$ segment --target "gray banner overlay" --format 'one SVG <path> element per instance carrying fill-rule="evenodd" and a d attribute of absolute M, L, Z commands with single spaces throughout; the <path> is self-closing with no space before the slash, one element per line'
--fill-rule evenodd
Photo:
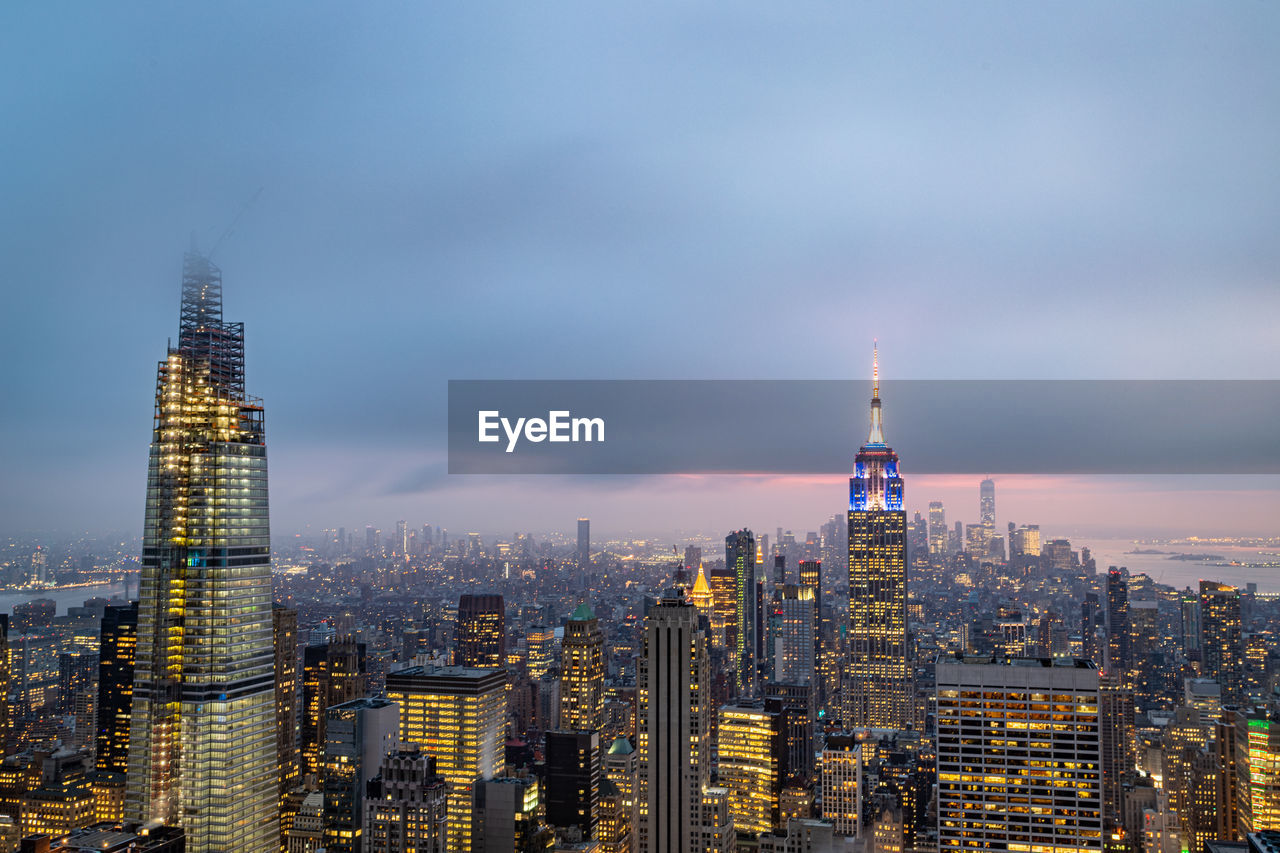
<path fill-rule="evenodd" d="M 871 382 L 862 380 L 450 380 L 448 395 L 449 474 L 653 474 L 705 472 L 757 472 L 787 474 L 831 474 L 849 471 L 857 448 L 867 440 Z M 896 380 L 881 383 L 885 440 L 901 456 L 903 474 L 1280 474 L 1280 380 Z M 481 412 L 487 414 L 489 441 L 479 441 Z"/>

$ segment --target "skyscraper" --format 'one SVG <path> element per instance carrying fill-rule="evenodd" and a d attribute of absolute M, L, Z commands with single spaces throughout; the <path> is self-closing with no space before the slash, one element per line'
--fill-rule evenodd
<path fill-rule="evenodd" d="M 936 563 L 944 561 L 947 554 L 948 532 L 945 519 L 945 509 L 942 501 L 931 501 L 928 506 L 928 549 L 931 560 Z"/>
<path fill-rule="evenodd" d="M 982 532 L 983 556 L 990 555 L 992 542 L 995 536 L 995 481 L 987 477 L 980 484 L 980 506 L 979 521 Z"/>
<path fill-rule="evenodd" d="M 750 530 L 744 529 L 730 533 L 725 540 L 726 555 L 725 569 L 734 573 L 734 623 L 726 631 L 733 662 L 738 695 L 747 695 L 753 692 L 755 681 L 755 660 L 756 586 L 755 569 L 757 556 L 754 538 Z"/>
<path fill-rule="evenodd" d="M 546 734 L 545 750 L 546 758 L 546 817 L 548 822 L 562 829 L 572 826 L 578 827 L 584 839 L 595 839 L 598 825 L 601 775 L 601 750 L 599 731 L 551 731 Z"/>
<path fill-rule="evenodd" d="M 1201 653 L 1205 674 L 1217 680 L 1221 688 L 1221 700 L 1224 705 L 1241 705 L 1243 698 L 1243 664 L 1244 654 L 1239 590 L 1235 587 L 1213 581 L 1201 580 L 1199 585 L 1200 605 Z"/>
<path fill-rule="evenodd" d="M 637 769 L 635 749 L 627 738 L 619 737 L 611 744 L 604 757 L 603 768 L 606 783 L 616 787 L 621 807 L 614 820 L 623 825 L 614 834 L 620 842 L 611 853 L 630 853 L 634 848 L 634 834 L 637 829 Z M 607 845 L 609 840 L 602 837 L 601 841 Z"/>
<path fill-rule="evenodd" d="M 736 648 L 737 627 L 736 574 L 732 566 L 721 566 L 717 563 L 709 572 L 709 583 L 712 599 L 712 615 L 710 621 L 712 631 L 711 642 L 727 650 Z M 736 666 L 733 673 L 736 682 Z"/>
<path fill-rule="evenodd" d="M 822 567 L 821 560 L 806 560 L 799 563 L 799 584 L 812 587 L 815 610 L 815 623 L 820 617 L 822 594 L 821 573 Z"/>
<path fill-rule="evenodd" d="M 125 775 L 128 767 L 129 741 L 137 635 L 138 606 L 136 602 L 128 605 L 108 605 L 104 610 L 100 628 L 98 702 L 95 770 Z"/>
<path fill-rule="evenodd" d="M 457 666 L 480 668 L 496 668 L 504 665 L 506 661 L 505 608 L 503 596 L 499 594 L 478 594 L 464 593 L 460 598 L 458 607 L 456 647 L 454 661 Z"/>
<path fill-rule="evenodd" d="M 554 629 L 549 625 L 536 624 L 529 627 L 526 633 L 527 659 L 527 666 L 529 677 L 535 681 L 541 678 L 551 666 L 554 660 Z"/>
<path fill-rule="evenodd" d="M 703 849 L 703 794 L 709 783 L 711 768 L 711 732 L 710 673 L 707 639 L 700 627 L 696 607 L 679 597 L 670 597 L 651 607 L 645 620 L 643 653 L 639 662 L 637 703 L 638 841 L 640 853 L 694 853 Z"/>
<path fill-rule="evenodd" d="M 1106 670 L 1108 674 L 1122 680 L 1126 677 L 1130 662 L 1130 637 L 1128 587 L 1125 570 L 1113 566 L 1109 569 L 1107 581 L 1107 636 L 1108 640 Z"/>
<path fill-rule="evenodd" d="M 830 735 L 826 739 L 822 753 L 821 772 L 822 816 L 833 823 L 836 832 L 845 836 L 858 836 L 861 831 L 861 803 L 863 792 L 861 746 L 853 736 L 847 733 Z"/>
<path fill-rule="evenodd" d="M 365 797 L 367 784 L 379 771 L 385 755 L 394 749 L 399 720 L 398 708 L 395 703 L 383 698 L 364 697 L 327 708 L 326 739 L 324 751 L 324 848 L 333 853 L 363 853 L 362 835 L 365 813 Z"/>
<path fill-rule="evenodd" d="M 1097 631 L 1103 620 L 1099 611 L 1100 606 L 1097 594 L 1090 592 L 1085 594 L 1085 598 L 1081 605 L 1081 638 L 1082 656 L 1094 661 L 1096 665 L 1104 665 L 1103 651 L 1098 641 Z"/>
<path fill-rule="evenodd" d="M 1271 709 L 1241 710 L 1234 713 L 1236 754 L 1235 777 L 1238 800 L 1238 831 L 1240 836 L 1268 830 L 1280 830 L 1280 714 Z"/>
<path fill-rule="evenodd" d="M 0 751 L 7 753 L 10 740 L 10 732 L 11 726 L 9 702 L 8 698 L 12 675 L 9 650 L 9 615 L 0 613 Z"/>
<path fill-rule="evenodd" d="M 1134 740 L 1135 718 L 1133 689 L 1125 686 L 1120 674 L 1099 677 L 1099 702 L 1100 738 L 1104 817 L 1117 820 L 1123 817 L 1123 786 L 1131 780 L 1133 773 L 1135 745 Z"/>
<path fill-rule="evenodd" d="M 222 272 L 194 250 L 185 256 L 178 342 L 159 365 L 146 501 L 133 704 L 125 817 L 140 822 L 159 820 L 185 827 L 188 853 L 264 853 L 279 850 L 275 720 L 276 715 L 266 451 L 261 402 L 244 393 L 244 324 L 222 322 Z"/>
<path fill-rule="evenodd" d="M 583 603 L 574 612 L 566 623 L 562 648 L 560 702 L 560 727 L 569 730 L 601 730 L 604 724 L 604 637 L 599 627 L 598 620 L 589 606 Z"/>
<path fill-rule="evenodd" d="M 387 677 L 386 696 L 400 706 L 400 740 L 407 744 L 416 744 L 422 751 L 435 757 L 438 771 L 448 782 L 448 853 L 467 853 L 472 850 L 472 817 L 474 788 L 479 781 L 492 779 L 500 774 L 505 759 L 502 746 L 506 713 L 506 674 L 503 670 L 454 667 L 416 667 L 390 672 Z"/>
<path fill-rule="evenodd" d="M 898 469 L 899 457 L 883 440 L 877 352 L 873 362 L 874 379 L 869 438 L 857 454 L 850 483 L 849 526 L 850 625 L 849 640 L 851 650 L 846 691 L 846 724 L 856 727 L 906 728 L 911 718 L 911 694 L 907 656 L 907 608 L 906 514 L 903 508 L 903 482 Z"/>
<path fill-rule="evenodd" d="M 579 518 L 577 522 L 577 567 L 584 577 L 588 573 L 590 566 L 590 520 L 586 518 Z"/>
<path fill-rule="evenodd" d="M 938 847 L 939 851 L 979 849 L 1036 850 L 1046 853 L 1073 853 L 1103 850 L 1098 673 L 1091 662 L 1081 660 L 1025 658 L 1009 660 L 967 658 L 937 661 L 937 711 Z"/>
<path fill-rule="evenodd" d="M 812 587 L 787 584 L 776 592 L 772 608 L 774 612 L 771 621 L 774 625 L 768 654 L 772 661 L 773 681 L 782 683 L 811 685 L 816 684 L 814 591 Z"/>
<path fill-rule="evenodd" d="M 447 806 L 446 801 L 447 783 L 436 771 L 436 760 L 418 749 L 394 751 L 383 759 L 379 773 L 368 782 L 362 837 L 364 853 L 436 853 L 444 850 L 447 842 Z"/>
<path fill-rule="evenodd" d="M 299 712 L 298 697 L 300 682 L 298 655 L 297 629 L 298 611 L 277 604 L 273 608 L 274 644 L 276 663 L 276 682 L 277 773 L 280 801 L 300 784 L 301 770 L 297 741 L 299 730 Z"/>
<path fill-rule="evenodd" d="M 303 702 L 301 717 L 302 771 L 317 780 L 322 769 L 327 708 L 363 697 L 367 693 L 366 647 L 350 636 L 344 636 L 329 644 L 305 646 L 303 657 Z"/>
<path fill-rule="evenodd" d="M 777 824 L 779 795 L 782 785 L 779 763 L 782 736 L 780 714 L 764 709 L 763 702 L 729 705 L 720 708 L 718 740 L 718 784 L 729 792 L 729 808 L 735 830 L 741 837 L 747 835 L 759 836 L 767 833 Z"/>

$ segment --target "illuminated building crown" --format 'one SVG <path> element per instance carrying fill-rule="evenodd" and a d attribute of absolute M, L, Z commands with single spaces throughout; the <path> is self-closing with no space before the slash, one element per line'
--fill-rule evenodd
<path fill-rule="evenodd" d="M 873 393 L 870 410 L 870 428 L 867 442 L 860 449 L 855 459 L 853 476 L 850 480 L 850 509 L 859 511 L 876 510 L 900 511 L 903 507 L 903 482 L 898 469 L 899 460 L 897 455 L 884 441 L 879 389 L 878 342 L 873 348 Z"/>

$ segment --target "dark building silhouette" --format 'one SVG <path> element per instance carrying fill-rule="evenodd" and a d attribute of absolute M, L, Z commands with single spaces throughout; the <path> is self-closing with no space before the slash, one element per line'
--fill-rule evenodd
<path fill-rule="evenodd" d="M 126 606 L 109 605 L 105 608 L 101 623 L 99 650 L 98 691 L 95 769 L 124 774 L 128 766 L 129 734 L 137 637 L 138 604 L 134 602 Z"/>
<path fill-rule="evenodd" d="M 585 839 L 595 839 L 598 825 L 601 770 L 600 735 L 598 731 L 549 731 L 546 736 L 546 794 L 548 822 L 562 829 L 577 825 Z"/>

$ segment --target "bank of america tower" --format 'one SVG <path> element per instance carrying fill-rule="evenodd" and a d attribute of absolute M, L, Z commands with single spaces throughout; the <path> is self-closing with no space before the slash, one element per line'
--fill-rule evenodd
<path fill-rule="evenodd" d="M 244 394 L 244 324 L 222 322 L 222 273 L 205 256 L 193 251 L 184 257 L 179 335 L 158 367 L 152 441 L 150 445 L 125 817 L 137 821 L 160 821 L 185 827 L 187 853 L 265 853 L 279 850 L 276 762 L 274 663 L 266 453 L 261 402 Z"/>

